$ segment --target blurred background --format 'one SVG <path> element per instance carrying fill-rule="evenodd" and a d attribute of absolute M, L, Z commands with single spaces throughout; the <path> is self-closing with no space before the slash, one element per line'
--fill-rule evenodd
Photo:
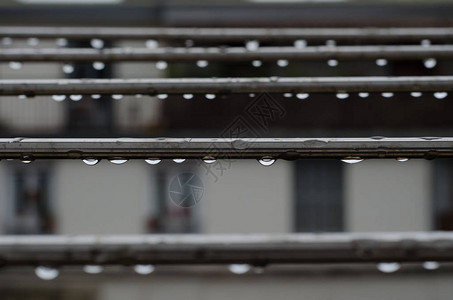
<path fill-rule="evenodd" d="M 37 161 L 27 164 L 17 161 L 1 161 L 0 166 L 0 234 L 49 234 L 254 233 L 407 231 L 453 230 L 453 160 L 414 160 L 403 162 L 392 160 L 371 160 L 352 165 L 336 160 L 279 161 L 266 168 L 254 160 L 224 160 L 208 165 L 200 161 L 164 161 L 154 166 L 142 161 L 131 161 L 119 166 L 104 160 L 95 166 L 88 166 L 81 161 Z M 448 99 L 438 100 L 428 93 L 414 99 L 407 92 L 387 98 L 375 93 L 364 99 L 352 94 L 345 100 L 338 100 L 334 94 L 317 94 L 305 99 L 265 93 L 253 95 L 222 95 L 211 101 L 196 94 L 192 100 L 174 95 L 162 100 L 147 95 L 125 97 L 56 101 L 50 97 L 2 97 L 0 104 L 0 133 L 2 137 L 357 137 L 383 136 L 396 137 L 451 136 L 453 102 Z M 87 274 L 77 267 L 64 267 L 59 277 L 51 281 L 43 281 L 36 277 L 32 268 L 0 268 L 0 299 L 176 299 L 229 299 L 233 298 L 265 299 L 306 297 L 312 299 L 446 299 L 453 291 L 451 284 L 453 268 L 446 264 L 435 270 L 426 270 L 420 265 L 404 265 L 398 273 L 386 274 L 369 265 L 313 265 L 269 266 L 264 273 L 251 271 L 241 275 L 231 273 L 226 266 L 159 267 L 149 276 L 137 275 L 129 267 L 110 267 L 100 274 Z M 445 27 L 453 26 L 453 3 L 449 1 L 261 0 L 188 1 L 90 0 L 6 0 L 0 2 L 0 26 L 101 26 L 256 27 Z M 106 63 L 101 65 L 46 63 L 0 63 L 0 79 L 217 77 L 292 76 L 451 75 L 453 61 L 389 61 L 378 66 L 375 61 L 264 63 L 258 67 L 249 62 L 211 62 L 207 65 L 192 63 Z M 2 48 L 100 47 L 152 47 L 154 42 L 97 40 L 76 41 L 3 38 L 0 42 Z M 195 173 L 201 193 L 195 197 L 197 204 L 190 207 L 177 206 L 171 196 L 173 179 Z M 170 46 L 213 46 L 188 40 Z M 224 45 L 253 47 L 253 41 Z M 267 42 L 260 45 L 293 45 Z"/>

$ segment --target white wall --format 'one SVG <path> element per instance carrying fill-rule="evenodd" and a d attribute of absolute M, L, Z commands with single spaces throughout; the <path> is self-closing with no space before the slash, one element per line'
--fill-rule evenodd
<path fill-rule="evenodd" d="M 44 130 L 47 132 L 52 132 L 58 130 L 64 125 L 65 111 L 63 102 L 56 102 L 52 100 L 50 96 L 33 97 L 29 99 L 20 99 L 16 96 L 8 97 L 2 95 L 0 103 L 0 125 L 6 125 L 13 131 L 39 132 Z M 0 79 L 54 79 L 61 78 L 63 75 L 61 68 L 62 64 L 58 63 L 47 63 L 27 62 L 23 63 L 23 67 L 18 70 L 12 70 L 9 66 L 8 62 L 0 62 Z M 25 41 L 15 40 L 11 46 L 5 46 L 0 43 L 0 48 L 16 47 L 26 47 L 30 48 Z M 37 47 L 48 48 L 55 47 L 55 41 L 41 41 Z"/>
<path fill-rule="evenodd" d="M 394 160 L 367 160 L 357 164 L 345 166 L 345 198 L 346 230 L 351 231 L 414 231 L 431 229 L 431 167 L 430 162 L 423 160 L 411 160 L 407 162 L 398 162 Z"/>
<path fill-rule="evenodd" d="M 293 197 L 292 163 L 281 160 L 268 167 L 261 166 L 256 160 L 243 160 L 233 162 L 230 169 L 226 170 L 223 175 L 217 171 L 218 179 L 216 183 L 213 175 L 202 173 L 202 179 L 205 184 L 205 193 L 200 205 L 202 220 L 201 225 L 204 233 L 275 233 L 290 232 L 293 223 L 291 210 Z"/>
<path fill-rule="evenodd" d="M 55 165 L 54 174 L 55 198 L 57 222 L 57 234 L 137 234 L 146 232 L 146 219 L 149 215 L 149 205 L 151 190 L 150 166 L 141 160 L 130 161 L 123 165 L 115 165 L 107 161 L 101 161 L 97 166 L 87 166 L 81 161 L 61 161 Z"/>
<path fill-rule="evenodd" d="M 127 131 L 141 129 L 152 128 L 158 126 L 161 120 L 162 100 L 146 95 L 140 98 L 133 96 L 126 96 L 120 101 L 113 101 L 115 123 L 118 124 L 118 128 Z M 165 77 L 165 71 L 156 69 L 154 62 L 119 62 L 114 65 L 115 77 L 132 79 L 145 78 L 156 78 Z M 132 47 L 145 48 L 145 41 L 122 41 L 117 43 L 115 47 Z"/>
<path fill-rule="evenodd" d="M 132 281 L 115 281 L 107 283 L 100 291 L 100 300 L 133 299 L 195 299 L 204 300 L 213 299 L 217 300 L 242 299 L 254 300 L 277 299 L 343 300 L 362 299 L 372 300 L 393 299 L 425 300 L 430 299 L 449 299 L 453 293 L 452 278 L 451 274 L 431 273 L 418 274 L 414 275 L 406 274 L 398 275 L 394 274 L 386 275 L 364 275 L 359 272 L 355 275 L 346 275 L 342 274 L 326 276 L 321 274 L 296 276 L 272 276 L 260 275 L 230 277 L 226 276 L 199 276 L 195 275 L 158 277 L 152 274 L 148 279 L 136 279 Z"/>

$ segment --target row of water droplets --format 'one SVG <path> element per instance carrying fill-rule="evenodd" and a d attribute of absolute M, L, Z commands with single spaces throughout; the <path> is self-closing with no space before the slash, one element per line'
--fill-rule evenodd
<path fill-rule="evenodd" d="M 423 60 L 423 63 L 426 68 L 430 69 L 434 68 L 437 64 L 437 60 L 434 58 L 428 58 Z M 18 61 L 9 61 L 9 67 L 13 70 L 19 70 L 23 67 L 23 63 Z M 158 61 L 154 64 L 157 70 L 166 70 L 168 67 L 168 63 L 165 61 Z M 71 64 L 63 64 L 62 69 L 63 73 L 70 74 L 74 72 L 74 66 Z M 94 61 L 92 64 L 93 69 L 100 71 L 105 68 L 105 63 L 100 61 Z M 200 68 L 206 68 L 210 63 L 206 60 L 196 60 L 196 66 Z M 276 61 L 276 65 L 280 67 L 286 67 L 289 65 L 289 61 L 286 59 L 280 59 Z M 327 65 L 330 67 L 337 67 L 339 64 L 338 60 L 334 59 L 327 60 Z M 389 62 L 385 59 L 381 58 L 376 60 L 376 65 L 381 66 L 386 66 Z M 263 61 L 259 60 L 252 60 L 251 65 L 257 68 L 263 66 Z"/>
<path fill-rule="evenodd" d="M 269 156 L 265 156 L 257 160 L 261 165 L 266 166 L 270 166 L 277 162 L 275 158 Z M 355 164 L 364 161 L 364 159 L 360 157 L 354 156 L 349 156 L 340 160 L 349 164 Z M 120 165 L 124 164 L 129 161 L 129 159 L 120 157 L 114 157 L 107 160 L 116 165 Z M 85 158 L 81 160 L 86 164 L 90 166 L 95 166 L 102 160 L 97 158 Z M 144 161 L 151 165 L 157 165 L 163 160 L 159 158 L 149 158 Z M 218 160 L 214 157 L 206 156 L 202 158 L 203 162 L 207 164 L 213 164 Z M 30 156 L 25 156 L 20 159 L 23 163 L 28 164 L 34 161 L 34 158 Z M 172 161 L 179 164 L 184 162 L 187 160 L 184 158 L 173 158 Z M 399 162 L 405 162 L 409 161 L 409 158 L 405 157 L 398 157 L 395 159 Z M 12 160 L 11 158 L 7 160 Z"/>
<path fill-rule="evenodd" d="M 262 165 L 265 166 L 269 166 L 273 165 L 276 161 L 276 159 L 272 157 L 266 156 L 256 160 Z M 364 161 L 364 159 L 360 157 L 349 156 L 340 160 L 349 164 L 355 164 Z M 92 158 L 87 158 L 82 161 L 88 165 L 93 166 L 100 162 L 100 159 Z M 114 164 L 120 165 L 126 163 L 128 160 L 124 158 L 113 158 L 108 160 Z M 155 165 L 159 164 L 162 160 L 158 158 L 150 158 L 145 160 L 145 162 L 151 165 Z M 208 156 L 202 158 L 202 161 L 208 164 L 214 164 L 217 160 L 216 158 Z M 409 161 L 409 158 L 405 157 L 398 157 L 395 159 L 399 162 L 405 162 Z M 183 163 L 187 159 L 181 158 L 176 158 L 172 160 L 176 163 Z"/>
<path fill-rule="evenodd" d="M 58 277 L 60 273 L 59 269 L 57 268 L 45 266 L 39 266 L 35 268 L 35 273 L 37 277 L 43 280 L 52 280 Z M 134 271 L 138 274 L 143 275 L 148 275 L 155 271 L 155 266 L 150 264 L 138 264 L 133 267 Z M 83 267 L 83 271 L 88 274 L 98 274 L 103 273 L 104 267 L 100 265 L 86 265 Z"/>
<path fill-rule="evenodd" d="M 295 94 L 291 93 L 283 93 L 283 97 L 287 98 L 291 98 L 295 96 L 297 99 L 304 100 L 309 98 L 310 94 L 308 93 L 297 93 Z M 441 100 L 447 97 L 448 93 L 444 91 L 439 91 L 433 93 L 434 98 Z M 342 92 L 340 91 L 335 94 L 336 98 L 342 100 L 349 98 L 350 94 L 346 92 Z M 391 98 L 395 95 L 394 94 L 393 92 L 382 92 L 381 95 L 384 98 Z M 410 96 L 414 98 L 419 98 L 422 96 L 422 92 L 410 92 Z M 369 92 L 359 92 L 358 95 L 361 98 L 367 98 L 371 95 L 370 94 Z M 255 94 L 251 94 L 254 95 L 250 97 L 255 97 Z"/>
<path fill-rule="evenodd" d="M 264 166 L 270 166 L 274 164 L 276 160 L 277 159 L 275 159 L 271 157 L 264 157 L 258 160 L 259 163 Z M 94 158 L 86 158 L 82 160 L 85 164 L 92 166 L 93 166 L 100 162 L 100 159 Z M 109 159 L 109 161 L 114 164 L 119 165 L 126 163 L 129 159 L 121 158 L 113 158 Z M 151 165 L 155 165 L 159 164 L 162 160 L 163 159 L 157 158 L 147 158 L 149 159 L 145 159 L 145 162 Z M 216 162 L 218 160 L 215 158 L 210 156 L 206 156 L 202 158 L 202 161 L 207 164 L 212 164 Z M 173 162 L 180 164 L 186 161 L 186 159 L 182 158 L 175 158 L 174 157 Z"/>
<path fill-rule="evenodd" d="M 57 94 L 50 97 L 55 101 L 61 102 L 69 98 L 70 100 L 75 101 L 79 101 L 83 99 L 83 94 L 73 94 L 69 95 Z M 297 93 L 288 93 L 290 92 L 281 94 L 286 98 L 292 98 L 294 97 L 301 100 L 309 99 L 310 94 L 305 92 Z M 440 100 L 445 99 L 448 95 L 448 93 L 444 91 L 433 92 L 433 97 Z M 337 92 L 335 95 L 337 99 L 342 100 L 348 99 L 350 97 L 350 93 L 344 92 Z M 213 93 L 208 93 L 203 96 L 208 100 L 215 100 L 218 96 Z M 182 94 L 182 98 L 186 100 L 194 99 L 195 95 L 190 93 Z M 381 95 L 384 98 L 392 98 L 395 94 L 392 92 L 382 92 Z M 124 98 L 124 95 L 120 94 L 111 94 L 111 98 L 115 100 L 120 100 Z M 423 95 L 422 92 L 410 92 L 410 96 L 414 98 L 419 98 Z M 157 99 L 163 100 L 167 99 L 169 95 L 164 93 L 156 95 Z M 357 95 L 361 98 L 367 98 L 371 95 L 367 92 L 359 92 Z M 89 97 L 96 100 L 101 98 L 103 96 L 100 94 L 93 94 Z M 25 95 L 18 95 L 18 99 L 22 99 L 33 98 Z M 253 98 L 256 97 L 256 93 L 250 93 L 249 97 Z M 136 94 L 135 97 L 138 98 L 142 98 L 144 94 Z"/>
<path fill-rule="evenodd" d="M 255 273 L 260 274 L 265 272 L 265 266 L 253 266 L 249 264 L 229 264 L 228 269 L 232 274 L 241 275 L 249 272 L 253 269 Z M 43 280 L 52 280 L 58 277 L 60 273 L 57 268 L 45 266 L 39 266 L 35 268 L 35 273 L 37 277 Z M 401 264 L 397 262 L 384 262 L 376 264 L 376 266 L 379 271 L 383 273 L 393 273 L 401 269 Z M 136 273 L 142 275 L 149 275 L 155 271 L 155 266 L 150 264 L 141 264 L 133 266 L 133 268 Z M 104 268 L 100 265 L 85 265 L 82 270 L 88 274 L 99 274 L 103 272 Z M 437 270 L 441 265 L 435 261 L 426 261 L 422 263 L 423 268 L 427 270 Z"/>
<path fill-rule="evenodd" d="M 256 51 L 259 49 L 260 45 L 259 41 L 255 40 L 250 40 L 245 43 L 245 48 L 249 51 Z M 97 49 L 102 49 L 104 46 L 104 41 L 95 37 L 90 42 L 91 47 Z M 437 64 L 437 60 L 434 58 L 427 58 L 423 60 L 424 66 L 429 69 L 434 68 Z M 148 49 L 156 49 L 159 47 L 159 43 L 155 40 L 147 40 L 145 44 Z M 302 49 L 307 46 L 307 42 L 304 40 L 296 40 L 293 45 L 295 49 Z M 9 63 L 10 68 L 14 70 L 18 70 L 22 68 L 23 64 L 22 62 L 13 61 Z M 155 65 L 158 70 L 163 70 L 167 69 L 168 65 L 167 61 L 157 61 Z M 74 68 L 71 64 L 66 64 L 61 68 L 65 74 L 70 74 L 74 72 Z M 103 70 L 105 67 L 105 63 L 98 61 L 92 62 L 92 65 L 95 70 Z M 383 67 L 387 65 L 388 63 L 387 59 L 383 58 L 378 58 L 375 62 L 377 66 Z M 282 67 L 287 67 L 290 62 L 286 59 L 280 59 L 276 61 L 277 66 Z M 206 60 L 197 60 L 196 65 L 200 68 L 206 68 L 210 63 Z M 327 59 L 327 65 L 331 67 L 336 67 L 340 64 L 337 59 Z M 27 41 L 28 45 L 33 46 L 37 46 L 39 43 L 39 38 L 29 38 Z M 64 47 L 68 45 L 68 40 L 61 38 L 56 40 L 57 46 Z M 2 45 L 12 45 L 12 39 L 5 36 L 2 40 Z M 253 67 L 261 67 L 263 63 L 261 60 L 253 60 L 251 63 Z M 326 46 L 331 47 L 336 47 L 336 40 L 326 40 Z M 425 39 L 421 41 L 421 45 L 428 48 L 431 44 L 430 40 Z M 193 46 L 193 41 L 186 42 L 186 46 L 189 47 Z"/>
<path fill-rule="evenodd" d="M 250 51 L 254 51 L 258 50 L 260 46 L 260 41 L 251 39 L 245 42 L 245 48 Z M 90 41 L 90 46 L 96 49 L 100 49 L 104 48 L 104 41 L 99 38 L 92 38 Z M 160 47 L 159 42 L 154 39 L 149 39 L 144 42 L 147 49 L 156 49 Z M 294 41 L 292 46 L 297 49 L 302 49 L 308 46 L 308 42 L 303 39 L 298 39 Z M 34 47 L 38 46 L 40 43 L 40 39 L 35 37 L 29 37 L 26 41 L 29 46 Z M 68 40 L 65 38 L 58 38 L 54 40 L 57 47 L 68 47 Z M 9 46 L 13 45 L 14 40 L 10 37 L 3 37 L 1 40 L 1 44 L 5 46 Z M 329 47 L 333 47 L 337 46 L 337 42 L 333 39 L 329 39 L 325 41 L 325 45 Z M 422 46 L 427 47 L 431 46 L 431 41 L 428 39 L 423 39 L 420 43 Z M 189 48 L 194 46 L 194 40 L 185 40 L 185 47 Z"/>
<path fill-rule="evenodd" d="M 265 269 L 264 267 L 253 266 L 249 264 L 232 264 L 228 266 L 231 273 L 238 274 L 244 274 L 248 272 L 253 268 L 256 273 L 263 273 Z M 401 269 L 401 264 L 397 262 L 383 262 L 376 265 L 378 270 L 384 273 L 393 273 Z M 435 261 L 426 261 L 422 263 L 423 268 L 427 270 L 435 270 L 439 268 L 440 264 Z"/>

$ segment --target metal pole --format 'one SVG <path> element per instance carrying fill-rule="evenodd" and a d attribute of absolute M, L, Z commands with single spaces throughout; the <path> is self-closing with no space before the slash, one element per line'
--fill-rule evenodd
<path fill-rule="evenodd" d="M 53 266 L 94 264 L 98 265 L 165 264 L 220 264 L 245 263 L 261 266 L 269 264 L 304 263 L 358 263 L 394 261 L 399 262 L 453 261 L 453 234 L 446 232 L 410 232 L 406 233 L 348 233 L 326 234 L 294 234 L 272 235 L 259 234 L 247 235 L 140 235 L 116 236 L 0 236 L 0 265 L 6 266 L 35 265 L 48 265 Z"/>
<path fill-rule="evenodd" d="M 275 159 L 324 158 L 350 159 L 357 160 L 369 158 L 440 158 L 453 157 L 453 138 L 437 138 L 433 137 L 411 138 L 388 138 L 377 137 L 373 138 L 52 138 L 26 138 L 0 139 L 0 158 L 7 159 L 24 159 L 28 161 L 35 159 L 109 159 L 122 158 L 126 159 L 171 158 L 183 158 L 202 159 L 208 157 L 212 159 L 221 158 L 228 159 L 232 158 L 237 159 L 266 158 Z"/>
<path fill-rule="evenodd" d="M 340 46 L 336 47 L 322 46 L 297 49 L 293 47 L 261 47 L 254 51 L 250 51 L 242 47 L 221 48 L 217 47 L 207 48 L 159 48 L 155 49 L 137 48 L 122 48 L 100 49 L 83 48 L 39 49 L 28 48 L 12 49 L 0 49 L 0 61 L 10 61 L 59 62 L 114 61 L 195 61 L 199 60 L 216 61 L 250 61 L 254 60 L 273 61 L 284 59 L 293 61 L 304 60 L 326 60 L 331 59 L 352 60 L 375 59 L 381 58 L 401 60 L 435 58 L 446 59 L 453 58 L 453 45 L 437 45 L 428 47 L 420 46 Z"/>
<path fill-rule="evenodd" d="M 263 92 L 274 93 L 325 93 L 348 92 L 436 92 L 441 91 L 446 92 L 453 91 L 453 76 L 414 76 L 392 77 L 280 77 L 249 78 L 181 78 L 173 79 L 169 78 L 163 79 L 60 79 L 38 80 L 0 80 L 0 95 L 26 95 L 31 97 L 36 95 L 101 94 L 147 94 L 151 95 L 162 94 L 184 94 L 188 93 L 199 94 L 259 93 Z"/>
<path fill-rule="evenodd" d="M 0 28 L 0 37 L 23 38 L 34 37 L 46 39 L 56 38 L 79 39 L 90 39 L 94 38 L 109 39 L 148 39 L 171 40 L 193 40 L 211 42 L 235 42 L 255 39 L 262 41 L 293 41 L 299 39 L 322 41 L 328 39 L 343 41 L 362 40 L 382 42 L 419 41 L 423 39 L 440 40 L 448 40 L 453 38 L 453 28 L 337 28 L 165 28 L 161 28 L 89 27 L 19 27 L 9 26 Z"/>

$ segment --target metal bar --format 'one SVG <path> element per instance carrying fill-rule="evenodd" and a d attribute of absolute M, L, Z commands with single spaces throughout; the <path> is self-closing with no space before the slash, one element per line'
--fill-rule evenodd
<path fill-rule="evenodd" d="M 309 47 L 298 49 L 291 47 L 261 47 L 254 51 L 250 51 L 243 47 L 237 47 L 223 48 L 219 47 L 203 48 L 159 48 L 155 49 L 139 48 L 118 48 L 102 49 L 80 48 L 66 48 L 56 49 L 52 48 L 42 49 L 25 48 L 15 49 L 0 49 L 0 61 L 15 61 L 54 62 L 117 61 L 194 61 L 198 60 L 217 61 L 250 61 L 254 60 L 273 61 L 281 59 L 292 60 L 323 60 L 334 59 L 349 60 L 376 59 L 380 58 L 405 60 L 412 59 L 440 58 L 445 59 L 453 59 L 453 45 L 436 45 L 431 47 L 419 46 L 341 46 L 335 47 L 325 46 Z"/>
<path fill-rule="evenodd" d="M 304 263 L 360 263 L 393 261 L 400 262 L 453 261 L 453 234 L 446 232 L 410 232 L 406 233 L 349 233 L 327 234 L 294 234 L 272 235 L 259 234 L 249 235 L 140 235 L 116 236 L 0 236 L 0 265 L 7 266 L 34 265 L 48 265 L 52 266 L 96 264 L 102 265 L 159 264 L 218 264 L 245 263 L 261 266 L 269 264 Z"/>
<path fill-rule="evenodd" d="M 274 93 L 324 93 L 347 92 L 408 92 L 417 91 L 422 92 L 453 91 L 453 76 L 416 76 L 394 77 L 278 77 L 249 78 L 187 78 L 145 79 L 60 79 L 38 80 L 0 80 L 0 95 L 26 95 L 31 97 L 36 95 L 91 94 L 183 94 L 187 93 L 200 94 L 207 93 L 218 94 L 241 93 L 259 93 L 263 92 Z"/>
<path fill-rule="evenodd" d="M 35 37 L 45 39 L 57 38 L 78 39 L 90 39 L 94 38 L 109 39 L 148 39 L 171 40 L 185 40 L 235 42 L 256 39 L 262 41 L 285 41 L 301 39 L 321 41 L 326 39 L 345 40 L 362 40 L 383 42 L 418 41 L 422 39 L 441 40 L 453 39 L 453 28 L 337 28 L 164 28 L 160 28 L 88 27 L 9 27 L 0 27 L 0 37 L 22 38 Z"/>
<path fill-rule="evenodd" d="M 207 157 L 212 158 L 236 158 L 240 159 L 257 158 L 287 159 L 312 158 L 336 158 L 340 159 L 351 158 L 355 160 L 370 158 L 428 158 L 426 159 L 453 157 L 453 138 L 424 137 L 420 138 L 388 138 L 377 137 L 373 138 L 56 138 L 52 139 L 44 138 L 26 138 L 0 139 L 0 158 L 7 159 L 21 159 L 29 161 L 36 159 L 107 159 L 122 158 L 126 159 L 169 158 L 183 158 L 202 159 Z"/>

